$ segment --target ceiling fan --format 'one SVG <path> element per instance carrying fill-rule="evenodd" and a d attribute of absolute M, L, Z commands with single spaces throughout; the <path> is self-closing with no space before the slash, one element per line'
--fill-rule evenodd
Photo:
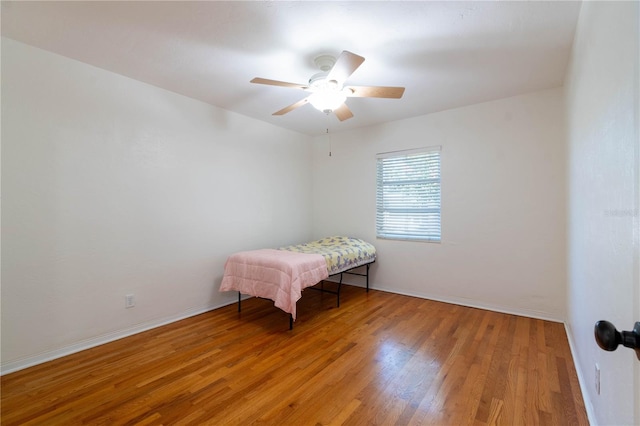
<path fill-rule="evenodd" d="M 317 109 L 328 114 L 334 112 L 340 121 L 352 118 L 353 114 L 344 101 L 349 97 L 368 97 L 400 99 L 405 91 L 405 87 L 367 86 L 344 86 L 345 82 L 365 60 L 363 57 L 344 50 L 337 59 L 330 55 L 323 55 L 316 57 L 314 61 L 321 71 L 310 78 L 308 84 L 299 84 L 261 78 L 256 77 L 250 81 L 252 83 L 300 89 L 311 93 L 307 97 L 272 114 L 275 115 L 283 115 L 310 102 Z"/>

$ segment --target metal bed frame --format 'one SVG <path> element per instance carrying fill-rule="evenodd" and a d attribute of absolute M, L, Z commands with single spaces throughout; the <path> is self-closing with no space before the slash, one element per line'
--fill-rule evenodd
<path fill-rule="evenodd" d="M 343 274 L 355 275 L 360 276 L 366 277 L 366 292 L 370 291 L 369 290 L 369 271 L 371 264 L 375 263 L 375 260 L 371 261 L 371 262 L 354 267 L 341 272 L 330 275 L 329 277 L 340 275 L 340 279 L 336 290 L 324 289 L 324 280 L 320 281 L 321 286 L 320 288 L 313 286 L 307 288 L 314 290 L 337 295 L 337 307 L 340 307 L 340 292 L 342 284 L 343 278 Z M 293 330 L 293 315 L 289 314 L 289 330 Z M 361 267 L 366 267 L 366 273 L 350 272 Z M 238 292 L 238 312 L 241 312 L 241 292 Z"/>

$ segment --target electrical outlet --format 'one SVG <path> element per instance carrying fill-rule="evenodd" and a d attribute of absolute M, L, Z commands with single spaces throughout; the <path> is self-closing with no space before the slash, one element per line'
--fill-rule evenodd
<path fill-rule="evenodd" d="M 126 295 L 125 296 L 125 308 L 131 308 L 135 306 L 135 303 L 134 294 L 128 294 Z"/>
<path fill-rule="evenodd" d="M 595 387 L 597 395 L 600 395 L 600 368 L 598 364 L 596 362 L 595 367 Z"/>

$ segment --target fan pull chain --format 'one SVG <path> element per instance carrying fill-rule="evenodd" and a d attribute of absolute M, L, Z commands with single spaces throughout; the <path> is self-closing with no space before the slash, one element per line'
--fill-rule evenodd
<path fill-rule="evenodd" d="M 333 156 L 332 155 L 332 152 L 331 137 L 329 134 L 329 128 L 330 120 L 329 113 L 327 113 L 326 116 L 326 132 L 329 148 L 329 157 Z"/>

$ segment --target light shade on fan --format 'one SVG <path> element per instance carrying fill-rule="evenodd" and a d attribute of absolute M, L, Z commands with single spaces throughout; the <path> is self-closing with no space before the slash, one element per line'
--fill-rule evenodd
<path fill-rule="evenodd" d="M 315 92 L 309 96 L 309 102 L 317 109 L 325 113 L 329 113 L 335 110 L 342 105 L 345 101 L 347 96 L 341 91 L 334 90 L 328 89 L 322 89 Z"/>

